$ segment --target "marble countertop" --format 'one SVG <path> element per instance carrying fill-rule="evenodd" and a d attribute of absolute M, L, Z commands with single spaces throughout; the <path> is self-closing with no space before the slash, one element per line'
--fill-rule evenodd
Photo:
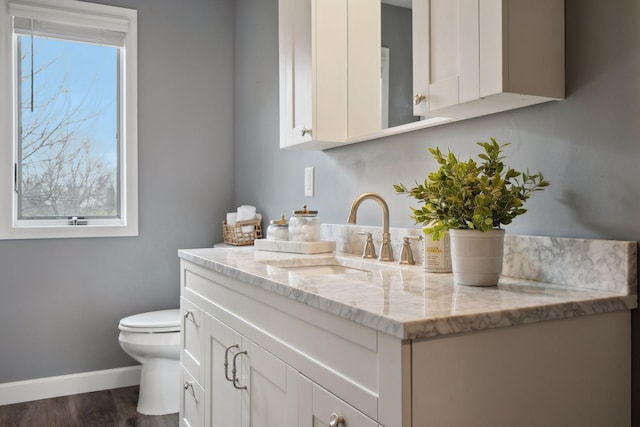
<path fill-rule="evenodd" d="M 484 288 L 455 285 L 451 274 L 426 273 L 422 266 L 401 266 L 395 263 L 362 260 L 359 256 L 345 253 L 305 255 L 260 251 L 250 247 L 179 250 L 179 257 L 214 271 L 233 277 L 249 284 L 278 294 L 402 339 L 416 339 L 595 314 L 631 309 L 637 307 L 637 298 L 635 294 L 581 288 L 579 283 L 566 286 L 508 277 L 502 277 L 497 287 Z M 343 266 L 366 271 L 341 272 L 336 274 L 306 274 L 303 270 L 290 267 L 337 263 Z"/>

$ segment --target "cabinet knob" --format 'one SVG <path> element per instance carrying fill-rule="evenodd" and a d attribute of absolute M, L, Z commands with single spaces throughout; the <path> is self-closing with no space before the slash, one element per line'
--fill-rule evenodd
<path fill-rule="evenodd" d="M 306 135 L 311 135 L 311 129 L 305 128 L 304 127 L 301 131 L 301 136 L 304 137 Z"/>
<path fill-rule="evenodd" d="M 415 105 L 417 105 L 421 103 L 427 99 L 426 95 L 422 94 L 423 93 L 419 93 L 414 96 L 414 101 Z"/>
<path fill-rule="evenodd" d="M 329 426 L 332 427 L 346 426 L 345 423 L 343 416 L 339 415 L 335 413 L 332 413 L 329 420 Z"/>

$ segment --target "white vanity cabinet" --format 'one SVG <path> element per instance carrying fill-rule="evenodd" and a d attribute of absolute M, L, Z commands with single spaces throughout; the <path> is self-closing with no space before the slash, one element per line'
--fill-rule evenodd
<path fill-rule="evenodd" d="M 182 310 L 184 314 L 181 363 L 183 383 L 180 422 L 180 426 L 244 426 L 261 427 L 298 425 L 298 373 L 280 360 L 193 304 L 189 300 L 182 298 Z M 200 305 L 211 310 L 211 301 L 198 299 Z"/>
<path fill-rule="evenodd" d="M 413 4 L 414 116 L 439 116 L 461 119 L 478 116 L 564 98 L 564 0 L 414 0 Z"/>
<path fill-rule="evenodd" d="M 182 426 L 265 427 L 284 426 L 317 427 L 329 424 L 332 416 L 344 418 L 346 427 L 377 427 L 378 406 L 377 399 L 377 369 L 376 332 L 310 308 L 186 261 L 181 260 L 182 306 L 185 314 L 198 307 L 202 310 L 202 339 L 199 344 L 191 344 L 188 337 L 198 340 L 186 322 L 193 315 L 186 315 L 182 359 L 185 382 L 180 420 Z M 190 378 L 195 377 L 187 368 L 191 359 L 199 359 L 203 379 L 197 383 Z M 194 356 L 186 348 L 201 349 L 200 355 Z"/>
<path fill-rule="evenodd" d="M 464 333 L 446 333 L 462 319 L 454 313 L 437 315 L 437 322 L 404 339 L 345 318 L 358 309 L 321 299 L 325 293 L 358 285 L 338 276 L 310 290 L 305 282 L 282 285 L 266 277 L 243 272 L 242 262 L 233 267 L 235 254 L 229 250 L 228 258 L 217 251 L 218 264 L 181 259 L 181 306 L 184 312 L 182 361 L 184 382 L 180 421 L 182 426 L 235 427 L 315 427 L 335 425 L 342 427 L 519 426 L 566 426 L 597 427 L 605 425 L 630 426 L 630 311 L 621 309 L 592 315 L 573 317 L 571 310 L 579 312 L 579 304 L 566 306 L 565 317 L 554 321 L 554 311 L 540 307 L 538 313 L 549 313 L 544 321 L 485 329 L 481 326 L 500 316 L 491 305 L 473 321 L 480 330 Z M 512 289 L 483 291 L 511 298 Z M 439 305 L 429 306 L 430 294 L 424 293 L 426 316 Z M 318 298 L 323 309 L 304 303 L 309 298 Z M 508 313 L 508 318 L 527 315 L 516 310 Z M 454 308 L 467 290 L 459 289 L 459 301 L 450 301 Z M 374 286 L 362 290 L 377 296 Z M 265 271 L 265 264 L 249 267 Z M 432 290 L 451 285 L 439 283 Z M 247 258 L 237 258 L 244 263 L 254 262 Z M 366 312 L 357 315 L 364 321 Z M 410 281 L 411 273 L 402 279 Z"/>

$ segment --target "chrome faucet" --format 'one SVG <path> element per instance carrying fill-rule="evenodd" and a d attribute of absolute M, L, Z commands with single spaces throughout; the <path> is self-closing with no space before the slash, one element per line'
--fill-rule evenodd
<path fill-rule="evenodd" d="M 380 250 L 379 261 L 394 261 L 391 244 L 390 244 L 389 221 L 389 210 L 386 201 L 379 195 L 375 193 L 363 193 L 355 199 L 351 207 L 348 222 L 350 224 L 356 224 L 356 215 L 358 208 L 363 201 L 369 199 L 376 200 L 382 208 L 383 214 L 383 227 L 382 244 Z"/>

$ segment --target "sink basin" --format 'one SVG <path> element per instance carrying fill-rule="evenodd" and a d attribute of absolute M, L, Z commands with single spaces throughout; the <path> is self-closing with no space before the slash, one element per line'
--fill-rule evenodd
<path fill-rule="evenodd" d="M 357 273 L 365 273 L 381 269 L 374 264 L 364 262 L 360 259 L 353 259 L 336 256 L 314 256 L 310 258 L 264 259 L 258 261 L 269 266 L 288 271 L 292 274 L 298 275 L 327 275 Z"/>
<path fill-rule="evenodd" d="M 336 264 L 334 265 L 306 265 L 302 266 L 280 267 L 286 270 L 293 272 L 297 274 L 314 275 L 337 274 L 354 273 L 358 273 L 367 272 L 367 270 L 349 267 L 342 265 Z"/>

